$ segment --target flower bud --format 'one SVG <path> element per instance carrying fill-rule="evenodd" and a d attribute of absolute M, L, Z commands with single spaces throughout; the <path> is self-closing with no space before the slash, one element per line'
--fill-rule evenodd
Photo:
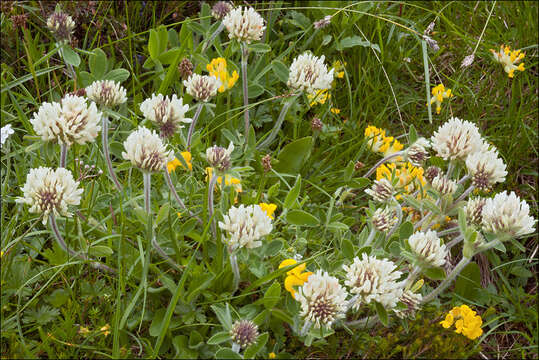
<path fill-rule="evenodd" d="M 230 335 L 234 343 L 238 344 L 241 348 L 245 348 L 250 345 L 256 342 L 258 335 L 258 326 L 249 320 L 241 320 L 234 323 L 230 331 Z"/>

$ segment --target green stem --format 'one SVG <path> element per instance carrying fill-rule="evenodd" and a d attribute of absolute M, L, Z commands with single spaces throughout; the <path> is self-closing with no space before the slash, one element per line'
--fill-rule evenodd
<path fill-rule="evenodd" d="M 68 148 L 66 144 L 62 143 L 59 145 L 61 146 L 60 159 L 60 166 L 58 167 L 65 168 L 66 166 L 66 161 Z"/>
<path fill-rule="evenodd" d="M 283 105 L 283 107 L 275 124 L 269 135 L 257 146 L 257 150 L 260 150 L 270 145 L 274 139 L 278 132 L 281 126 L 290 107 L 291 107 L 297 96 L 293 96 L 293 97 L 286 101 Z"/>
<path fill-rule="evenodd" d="M 435 289 L 429 294 L 423 298 L 422 303 L 427 303 L 434 299 L 443 291 L 448 287 L 457 276 L 468 264 L 472 259 L 464 256 L 448 276 L 440 283 L 436 289 Z"/>
<path fill-rule="evenodd" d="M 102 143 L 104 158 L 107 165 L 108 171 L 118 191 L 120 192 L 122 191 L 122 187 L 117 178 L 114 171 L 111 160 L 109 151 L 108 136 L 108 119 L 105 115 L 102 118 Z"/>
<path fill-rule="evenodd" d="M 375 164 L 364 176 L 366 178 L 370 176 L 376 169 L 384 163 L 393 158 L 403 155 L 405 153 L 402 151 L 400 151 L 393 154 L 387 156 L 382 159 Z"/>
<path fill-rule="evenodd" d="M 249 111 L 248 107 L 249 103 L 248 98 L 248 87 L 247 70 L 248 52 L 248 48 L 246 43 L 242 42 L 241 44 L 242 52 L 241 66 L 242 74 L 243 96 L 244 104 L 244 125 L 245 143 L 247 147 L 249 132 Z"/>
<path fill-rule="evenodd" d="M 191 151 L 191 146 L 192 134 L 193 134 L 196 123 L 200 115 L 203 105 L 204 104 L 200 103 L 196 105 L 198 106 L 197 107 L 196 111 L 189 128 L 187 140 L 187 151 Z"/>

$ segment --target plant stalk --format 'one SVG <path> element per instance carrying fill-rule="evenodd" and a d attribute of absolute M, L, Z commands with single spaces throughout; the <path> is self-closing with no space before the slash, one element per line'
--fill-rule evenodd
<path fill-rule="evenodd" d="M 114 171 L 111 160 L 110 156 L 108 140 L 108 119 L 105 115 L 102 118 L 102 143 L 104 158 L 107 165 L 108 171 L 118 191 L 122 192 L 122 187 L 117 178 Z"/>
<path fill-rule="evenodd" d="M 191 146 L 192 134 L 193 134 L 196 123 L 200 115 L 203 105 L 204 104 L 201 103 L 197 104 L 197 108 L 189 128 L 187 142 L 187 151 L 191 151 Z"/>
<path fill-rule="evenodd" d="M 66 144 L 62 143 L 59 145 L 61 146 L 60 159 L 60 166 L 61 168 L 65 168 L 66 167 L 66 163 L 68 147 Z"/>
<path fill-rule="evenodd" d="M 60 247 L 70 255 L 78 258 L 87 262 L 89 259 L 85 254 L 81 254 L 77 253 L 69 248 L 66 243 L 59 231 L 57 223 L 54 214 L 51 213 L 49 216 L 49 221 L 54 234 L 57 241 Z M 117 272 L 115 270 L 101 263 L 94 261 L 90 260 L 90 265 L 95 268 L 99 270 L 104 271 L 115 274 Z"/>
<path fill-rule="evenodd" d="M 396 223 L 386 236 L 386 240 L 390 238 L 400 225 L 402 221 L 403 216 L 402 209 L 398 201 L 393 197 L 392 199 L 396 206 L 397 212 L 397 217 L 398 219 Z"/>
<path fill-rule="evenodd" d="M 380 166 L 384 163 L 393 158 L 400 156 L 401 156 L 405 153 L 402 151 L 400 151 L 393 154 L 387 156 L 382 159 L 375 164 L 375 165 L 363 176 L 367 178 L 368 177 Z"/>
<path fill-rule="evenodd" d="M 216 226 L 215 219 L 212 218 L 214 213 L 214 190 L 217 180 L 216 170 L 212 172 L 212 177 L 209 183 L 208 194 L 208 214 L 211 222 L 212 233 L 213 231 L 214 237 L 216 234 Z"/>
<path fill-rule="evenodd" d="M 294 96 L 288 100 L 284 103 L 281 111 L 277 120 L 268 137 L 261 142 L 257 147 L 258 150 L 262 149 L 265 147 L 269 146 L 274 139 L 280 129 L 282 124 L 289 109 L 292 105 L 296 98 L 296 96 Z"/>
<path fill-rule="evenodd" d="M 312 322 L 308 320 L 306 320 L 301 330 L 299 335 L 301 336 L 305 336 L 309 331 L 312 325 Z"/>
<path fill-rule="evenodd" d="M 205 54 L 204 53 L 207 49 L 213 42 L 218 35 L 224 30 L 224 25 L 222 21 L 221 23 L 214 33 L 210 36 L 209 40 L 205 42 L 201 50 L 201 54 Z"/>
<path fill-rule="evenodd" d="M 166 181 L 166 182 L 173 196 L 181 208 L 189 214 L 189 216 L 194 217 L 202 226 L 203 222 L 203 221 L 189 210 L 188 210 L 186 206 L 179 196 L 172 182 L 172 180 L 168 171 L 165 166 L 164 173 L 164 174 Z"/>
<path fill-rule="evenodd" d="M 422 303 L 427 303 L 431 301 L 437 297 L 440 293 L 446 289 L 457 276 L 468 264 L 472 259 L 464 256 L 448 276 L 439 284 L 437 288 L 433 290 L 433 291 L 423 298 Z"/>
<path fill-rule="evenodd" d="M 230 260 L 231 266 L 234 276 L 233 289 L 232 293 L 235 293 L 239 286 L 240 278 L 240 274 L 239 267 L 237 262 L 237 258 L 236 254 L 233 252 L 231 253 L 230 254 Z"/>
<path fill-rule="evenodd" d="M 249 132 L 249 111 L 248 107 L 249 103 L 248 96 L 248 87 L 247 70 L 248 52 L 248 48 L 246 43 L 242 42 L 241 44 L 242 52 L 241 64 L 242 78 L 243 91 L 244 109 L 244 125 L 245 143 L 247 147 Z"/>

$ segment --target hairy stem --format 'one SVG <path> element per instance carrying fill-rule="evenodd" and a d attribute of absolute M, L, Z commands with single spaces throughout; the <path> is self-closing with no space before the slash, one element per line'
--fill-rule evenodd
<path fill-rule="evenodd" d="M 274 139 L 278 132 L 281 126 L 290 107 L 291 107 L 297 96 L 294 96 L 288 100 L 284 103 L 281 111 L 277 120 L 268 137 L 265 138 L 257 147 L 258 150 L 262 149 L 265 147 L 269 146 Z"/>
<path fill-rule="evenodd" d="M 237 353 L 239 353 L 241 348 L 242 347 L 238 344 L 234 342 L 233 341 L 231 350 Z"/>
<path fill-rule="evenodd" d="M 476 187 L 472 184 L 453 202 L 453 204 L 449 210 L 453 209 L 459 201 L 461 201 L 465 199 L 475 188 Z"/>
<path fill-rule="evenodd" d="M 151 208 L 150 201 L 151 203 L 151 173 L 149 172 L 144 171 L 143 173 L 144 187 L 144 205 L 145 211 L 148 216 L 150 216 Z"/>
<path fill-rule="evenodd" d="M 201 50 L 201 54 L 205 54 L 204 53 L 208 47 L 212 44 L 216 37 L 224 30 L 224 25 L 222 21 L 221 23 L 214 33 L 210 36 L 209 40 L 206 41 L 203 46 Z"/>
<path fill-rule="evenodd" d="M 239 286 L 240 279 L 240 275 L 239 268 L 237 261 L 237 257 L 235 253 L 233 252 L 231 253 L 230 254 L 230 260 L 231 266 L 234 276 L 233 289 L 232 293 L 235 293 Z"/>
<path fill-rule="evenodd" d="M 423 298 L 422 303 L 427 303 L 432 300 L 436 298 L 439 294 L 447 288 L 457 276 L 472 259 L 464 256 L 448 276 L 439 284 L 437 288 L 433 290 L 433 291 Z"/>
<path fill-rule="evenodd" d="M 191 145 L 192 135 L 197 121 L 200 115 L 203 105 L 204 104 L 201 103 L 197 104 L 197 108 L 189 128 L 187 140 L 187 151 L 190 151 L 191 147 Z"/>
<path fill-rule="evenodd" d="M 173 195 L 173 196 L 181 208 L 189 214 L 189 216 L 193 217 L 202 225 L 203 223 L 201 219 L 190 211 L 191 210 L 188 210 L 186 206 L 179 196 L 172 182 L 172 180 L 168 171 L 165 166 L 164 173 L 165 179 L 170 191 Z"/>
<path fill-rule="evenodd" d="M 153 246 L 162 258 L 177 271 L 181 271 L 182 269 L 173 259 L 166 254 L 164 250 L 160 247 L 155 238 L 154 236 L 152 239 L 152 244 Z"/>
<path fill-rule="evenodd" d="M 244 109 L 244 124 L 245 144 L 247 145 L 248 141 L 249 131 L 249 111 L 248 107 L 249 103 L 248 98 L 248 89 L 247 68 L 248 52 L 248 48 L 246 43 L 242 42 L 241 44 L 242 52 L 241 64 L 242 78 L 243 91 Z"/>
<path fill-rule="evenodd" d="M 343 324 L 349 327 L 357 327 L 368 328 L 372 327 L 378 323 L 380 322 L 378 316 L 370 316 L 372 317 L 367 317 L 360 319 L 346 322 Z"/>
<path fill-rule="evenodd" d="M 308 320 L 306 320 L 301 330 L 299 335 L 301 336 L 305 336 L 309 331 L 312 325 L 312 322 Z"/>
<path fill-rule="evenodd" d="M 57 223 L 54 214 L 51 213 L 49 216 L 49 221 L 57 242 L 62 249 L 72 256 L 78 258 L 82 260 L 88 261 L 89 259 L 85 254 L 81 254 L 77 253 L 69 248 L 66 243 L 59 231 Z M 99 270 L 104 271 L 115 274 L 117 272 L 115 270 L 101 263 L 94 261 L 90 260 L 90 265 L 95 268 Z"/>
<path fill-rule="evenodd" d="M 400 151 L 393 154 L 387 156 L 382 159 L 375 164 L 364 176 L 364 177 L 368 177 L 380 166 L 389 160 L 402 155 L 405 153 L 402 151 Z"/>
<path fill-rule="evenodd" d="M 214 190 L 217 180 L 217 176 L 215 170 L 212 174 L 212 177 L 209 183 L 208 194 L 208 212 L 211 223 L 212 233 L 213 231 L 214 237 L 216 234 L 216 228 L 215 219 L 212 219 L 214 211 Z"/>
<path fill-rule="evenodd" d="M 102 118 L 102 143 L 104 158 L 107 165 L 108 171 L 118 191 L 122 192 L 122 187 L 117 178 L 114 171 L 111 160 L 109 151 L 108 136 L 108 119 L 105 115 Z"/>
<path fill-rule="evenodd" d="M 64 168 L 66 167 L 66 163 L 68 147 L 66 144 L 62 143 L 59 145 L 61 146 L 60 159 L 60 167 Z"/>
<path fill-rule="evenodd" d="M 464 238 L 464 237 L 465 236 L 461 235 L 452 240 L 448 243 L 446 245 L 446 249 L 448 250 L 452 248 L 454 246 L 461 242 Z"/>
<path fill-rule="evenodd" d="M 398 201 L 394 198 L 393 197 L 393 202 L 395 203 L 397 211 L 397 217 L 398 219 L 396 223 L 386 236 L 386 240 L 390 238 L 400 225 L 402 221 L 403 213 L 402 214 L 402 209 Z"/>
<path fill-rule="evenodd" d="M 374 226 L 373 226 L 370 231 L 369 235 L 363 246 L 364 247 L 369 246 L 372 242 L 374 238 L 376 233 L 376 228 L 375 230 Z"/>

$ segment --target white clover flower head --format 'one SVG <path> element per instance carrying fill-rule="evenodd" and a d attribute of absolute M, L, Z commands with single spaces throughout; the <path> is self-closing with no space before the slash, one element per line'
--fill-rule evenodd
<path fill-rule="evenodd" d="M 348 266 L 343 265 L 346 275 L 345 285 L 349 287 L 351 293 L 359 295 L 352 307 L 357 310 L 364 303 L 368 304 L 372 301 L 377 301 L 386 308 L 390 309 L 395 307 L 401 296 L 403 291 L 403 282 L 397 281 L 403 273 L 396 271 L 397 267 L 393 262 L 385 259 L 378 259 L 374 256 L 369 256 L 364 252 L 361 259 L 355 257 L 352 264 Z"/>
<path fill-rule="evenodd" d="M 432 146 L 436 153 L 445 160 L 453 160 L 458 159 L 463 160 L 470 154 L 480 150 L 483 144 L 483 141 L 476 125 L 468 121 L 454 117 L 438 128 L 438 129 L 431 138 Z"/>
<path fill-rule="evenodd" d="M 421 137 L 414 142 L 406 151 L 406 156 L 408 161 L 413 165 L 417 167 L 422 166 L 423 162 L 429 158 L 429 154 L 427 150 L 431 146 L 429 141 L 426 139 Z"/>
<path fill-rule="evenodd" d="M 6 125 L 0 129 L 0 147 L 4 145 L 5 141 L 13 134 L 14 134 L 14 130 L 12 128 L 11 124 L 8 124 Z"/>
<path fill-rule="evenodd" d="M 249 320 L 239 320 L 234 323 L 230 332 L 230 336 L 233 342 L 237 344 L 242 348 L 246 348 L 250 345 L 255 343 L 257 339 L 259 334 L 258 330 L 258 326 L 253 322 Z"/>
<path fill-rule="evenodd" d="M 215 145 L 211 147 L 206 150 L 206 156 L 207 160 L 211 167 L 215 168 L 219 171 L 223 172 L 229 169 L 231 164 L 231 154 L 234 150 L 234 146 L 231 141 L 227 149 Z"/>
<path fill-rule="evenodd" d="M 219 227 L 227 232 L 228 236 L 225 240 L 230 253 L 240 248 L 245 247 L 249 249 L 259 247 L 262 243 L 258 240 L 271 232 L 273 227 L 272 220 L 259 205 L 254 205 L 244 206 L 243 204 L 238 207 L 230 207 L 228 214 L 224 216 L 223 221 L 218 223 Z"/>
<path fill-rule="evenodd" d="M 506 166 L 501 158 L 499 158 L 497 150 L 494 148 L 489 148 L 491 149 L 478 151 L 469 155 L 466 159 L 466 166 L 469 174 L 472 178 L 473 185 L 477 188 L 482 189 L 487 189 L 496 183 L 505 181 L 505 176 L 507 175 Z"/>
<path fill-rule="evenodd" d="M 469 198 L 466 204 L 463 209 L 465 212 L 467 221 L 475 225 L 481 225 L 483 220 L 482 214 L 483 208 L 486 203 L 486 199 L 481 197 L 477 197 L 473 198 Z"/>
<path fill-rule="evenodd" d="M 309 276 L 308 280 L 301 286 L 296 294 L 296 300 L 300 302 L 301 306 L 300 316 L 306 321 L 312 322 L 317 329 L 322 326 L 331 327 L 332 323 L 336 320 L 344 317 L 346 309 L 346 301 L 347 293 L 344 287 L 341 286 L 338 279 L 319 269 L 318 271 Z"/>
<path fill-rule="evenodd" d="M 74 29 L 75 24 L 72 17 L 61 11 L 56 11 L 48 17 L 47 22 L 47 26 L 59 42 L 60 41 L 69 41 L 71 35 Z"/>
<path fill-rule="evenodd" d="M 380 180 L 375 180 L 373 186 L 369 189 L 364 191 L 373 198 L 373 200 L 380 202 L 385 202 L 391 199 L 395 191 L 390 181 L 385 178 L 381 178 Z"/>
<path fill-rule="evenodd" d="M 191 123 L 193 119 L 184 117 L 186 113 L 189 109 L 189 105 L 183 103 L 183 98 L 178 98 L 174 93 L 171 98 L 170 98 L 161 94 L 156 95 L 152 93 L 152 97 L 147 99 L 140 104 L 140 109 L 145 118 L 157 124 L 160 128 L 161 136 L 167 138 L 173 135 L 177 129 L 184 127 L 180 123 Z"/>
<path fill-rule="evenodd" d="M 233 5 L 230 2 L 226 1 L 219 1 L 213 5 L 211 13 L 213 17 L 217 20 L 219 20 L 223 18 L 233 9 Z"/>
<path fill-rule="evenodd" d="M 372 223 L 375 229 L 382 232 L 386 232 L 392 228 L 396 223 L 398 219 L 396 216 L 395 210 L 388 207 L 384 208 L 378 208 L 375 212 L 372 217 Z"/>
<path fill-rule="evenodd" d="M 441 174 L 443 175 L 443 174 L 440 168 L 436 166 L 430 166 L 425 170 L 424 175 L 424 177 L 428 183 L 432 184 L 432 182 L 434 179 L 435 178 Z"/>
<path fill-rule="evenodd" d="M 439 267 L 445 265 L 447 252 L 446 247 L 438 237 L 436 231 L 429 230 L 426 232 L 417 232 L 409 237 L 408 242 L 413 252 L 421 262 L 433 267 Z"/>
<path fill-rule="evenodd" d="M 174 156 L 172 151 L 167 150 L 165 145 L 157 133 L 144 127 L 140 127 L 131 133 L 123 144 L 126 152 L 122 152 L 122 157 L 127 160 L 131 161 L 133 165 L 146 172 L 157 172 L 165 169 L 168 162 L 173 160 Z"/>
<path fill-rule="evenodd" d="M 206 102 L 216 95 L 219 88 L 222 84 L 221 84 L 220 80 L 215 77 L 206 75 L 201 75 L 193 73 L 187 80 L 182 81 L 186 89 L 187 93 L 197 100 L 199 101 Z"/>
<path fill-rule="evenodd" d="M 508 193 L 506 192 L 495 194 L 494 198 L 487 198 L 482 211 L 482 224 L 485 231 L 497 234 L 504 234 L 518 237 L 529 234 L 534 232 L 536 219 L 529 215 L 529 206 L 525 201 L 520 199 L 514 192 Z"/>
<path fill-rule="evenodd" d="M 319 91 L 331 88 L 334 77 L 334 69 L 328 70 L 327 66 L 324 64 L 325 56 L 317 57 L 307 51 L 294 59 L 290 67 L 289 78 L 287 84 L 289 88 L 295 91 L 303 91 L 310 95 L 315 96 Z"/>
<path fill-rule="evenodd" d="M 74 143 L 83 144 L 87 142 L 93 142 L 101 129 L 100 122 L 102 113 L 97 110 L 96 104 L 92 102 L 88 105 L 85 98 L 72 95 L 66 95 L 61 101 L 61 103 L 43 103 L 30 121 L 35 131 L 44 141 L 54 141 L 69 146 Z"/>
<path fill-rule="evenodd" d="M 420 293 L 416 293 L 410 290 L 405 290 L 399 300 L 400 302 L 404 303 L 408 308 L 403 310 L 394 309 L 395 315 L 402 319 L 412 317 L 415 315 L 416 311 L 420 309 L 423 297 Z"/>
<path fill-rule="evenodd" d="M 78 188 L 79 182 L 74 181 L 73 177 L 70 171 L 64 168 L 57 168 L 56 170 L 46 167 L 40 167 L 29 170 L 31 171 L 27 174 L 26 182 L 22 189 L 23 196 L 16 199 L 16 203 L 23 203 L 31 206 L 29 210 L 32 213 L 40 213 L 43 217 L 42 223 L 46 224 L 49 214 L 71 217 L 72 215 L 68 210 L 68 205 L 79 205 L 83 189 Z"/>
<path fill-rule="evenodd" d="M 325 27 L 329 25 L 331 21 L 332 16 L 330 15 L 328 15 L 323 18 L 313 23 L 315 29 L 320 29 Z"/>
<path fill-rule="evenodd" d="M 122 104 L 127 101 L 126 93 L 126 89 L 118 82 L 110 80 L 99 80 L 94 82 L 85 89 L 87 98 L 91 100 L 102 106 L 111 107 L 117 106 Z"/>
<path fill-rule="evenodd" d="M 435 177 L 432 181 L 431 186 L 442 195 L 454 194 L 458 186 L 456 182 L 447 178 L 444 174 L 439 174 L 439 175 Z"/>
<path fill-rule="evenodd" d="M 242 7 L 240 7 L 230 10 L 227 15 L 223 18 L 222 22 L 229 33 L 229 38 L 231 39 L 235 38 L 239 41 L 243 41 L 249 44 L 253 41 L 257 41 L 261 39 L 266 28 L 264 24 L 264 20 L 259 13 L 252 8 Z"/>

